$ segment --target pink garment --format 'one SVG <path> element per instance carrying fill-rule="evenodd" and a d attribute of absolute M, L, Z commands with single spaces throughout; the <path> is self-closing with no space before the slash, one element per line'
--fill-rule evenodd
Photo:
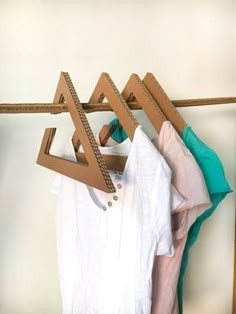
<path fill-rule="evenodd" d="M 152 314 L 177 314 L 178 310 L 176 294 L 181 261 L 183 252 L 187 238 L 188 230 L 200 214 L 212 205 L 211 204 L 203 175 L 196 161 L 179 136 L 169 121 L 163 123 L 158 139 L 154 139 L 154 143 L 164 157 L 172 171 L 172 183 L 180 194 L 186 199 L 186 206 L 184 210 L 172 214 L 172 225 L 174 241 L 174 246 L 175 252 L 173 257 L 160 256 L 156 256 L 153 269 L 153 280 L 152 303 Z"/>
<path fill-rule="evenodd" d="M 172 225 L 174 240 L 174 246 L 175 252 L 173 257 L 159 256 L 156 257 L 153 269 L 152 314 L 178 314 L 177 286 L 182 256 L 187 238 L 188 230 L 200 214 L 212 205 L 211 204 L 203 175 L 197 163 L 191 153 L 187 148 L 169 121 L 164 121 L 158 138 L 154 139 L 153 142 L 165 159 L 172 171 L 172 183 L 177 190 L 186 200 L 182 207 L 172 214 Z M 110 146 L 114 145 L 115 141 L 109 138 L 105 146 Z M 96 140 L 99 142 L 98 135 Z"/>
<path fill-rule="evenodd" d="M 172 314 L 179 314 L 179 310 L 178 297 L 178 293 L 177 292 L 179 291 L 176 290 L 175 298 L 174 303 L 172 310 Z"/>

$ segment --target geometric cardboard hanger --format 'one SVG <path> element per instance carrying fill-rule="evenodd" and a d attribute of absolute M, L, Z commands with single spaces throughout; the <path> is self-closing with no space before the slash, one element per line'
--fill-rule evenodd
<path fill-rule="evenodd" d="M 83 147 L 87 163 L 75 162 L 50 154 L 50 150 L 56 130 L 56 128 L 49 128 L 45 130 L 37 161 L 38 164 L 79 181 L 108 193 L 112 193 L 115 192 L 115 188 L 111 179 L 106 165 L 101 155 L 89 124 L 86 115 L 75 90 L 68 73 L 62 71 L 61 73 L 54 100 L 54 103 L 66 103 L 75 127 L 77 137 Z"/>
<path fill-rule="evenodd" d="M 158 133 L 160 132 L 163 122 L 166 121 L 166 117 L 160 109 L 158 105 L 153 98 L 137 74 L 132 74 L 129 79 L 121 94 L 127 102 L 136 102 L 144 110 L 157 132 Z M 104 138 L 101 140 L 105 142 L 105 137 L 108 137 L 109 133 L 111 134 L 112 130 L 109 129 L 109 124 L 103 130 Z"/>
<path fill-rule="evenodd" d="M 119 119 L 119 120 L 131 141 L 132 141 L 136 129 L 138 125 L 138 123 L 124 99 L 119 92 L 117 88 L 107 73 L 102 73 L 102 74 L 96 86 L 88 103 L 90 104 L 97 103 L 102 103 L 105 97 L 109 103 L 111 108 Z M 106 155 L 102 155 L 108 169 L 116 171 L 123 171 L 127 157 L 126 156 Z M 73 142 L 74 146 L 78 151 L 78 134 L 77 129 L 73 136 Z M 84 154 L 80 152 L 76 152 L 77 159 L 81 161 L 84 160 Z"/>
<path fill-rule="evenodd" d="M 137 85 L 144 85 L 146 90 L 148 93 L 151 100 L 149 103 L 147 101 L 139 102 L 139 104 L 143 109 L 156 130 L 159 134 L 163 121 L 167 120 L 171 121 L 174 127 L 180 135 L 181 135 L 186 124 L 182 117 L 173 104 L 165 92 L 152 73 L 147 73 L 142 81 L 139 78 L 136 74 L 132 74 L 131 78 L 124 89 L 122 93 L 126 101 L 133 101 L 138 100 L 138 92 Z M 102 129 L 101 138 L 102 142 L 106 143 L 106 141 L 112 133 L 111 125 L 105 125 Z M 135 93 L 130 91 L 135 90 Z"/>
<path fill-rule="evenodd" d="M 177 132 L 181 135 L 186 124 L 182 117 L 173 104 L 161 86 L 152 73 L 147 73 L 142 81 L 145 85 L 149 92 L 157 103 L 162 111 L 165 115 L 167 118 L 173 125 Z"/>
<path fill-rule="evenodd" d="M 137 74 L 132 74 L 121 94 L 123 94 L 122 95 L 126 101 L 136 101 L 143 109 L 147 115 L 149 119 L 155 128 L 158 134 L 160 132 L 163 122 L 166 121 L 166 117 L 160 109 L 158 105 L 153 98 Z"/>

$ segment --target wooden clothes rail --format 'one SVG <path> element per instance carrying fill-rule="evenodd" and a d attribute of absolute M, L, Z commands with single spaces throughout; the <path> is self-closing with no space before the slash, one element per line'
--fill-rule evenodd
<path fill-rule="evenodd" d="M 48 113 L 57 114 L 61 113 L 68 112 L 67 104 L 45 103 L 0 103 L 0 114 L 6 114 L 29 113 Z M 208 98 L 192 99 L 176 100 L 172 100 L 173 104 L 177 107 L 205 106 L 208 105 L 219 105 L 232 103 L 236 103 L 236 97 L 219 97 L 217 98 Z M 99 111 L 113 111 L 108 102 L 104 103 L 94 103 L 96 104 L 81 103 L 84 109 L 87 113 Z M 129 106 L 131 110 L 136 110 L 143 109 L 137 103 L 133 102 L 128 102 Z"/>

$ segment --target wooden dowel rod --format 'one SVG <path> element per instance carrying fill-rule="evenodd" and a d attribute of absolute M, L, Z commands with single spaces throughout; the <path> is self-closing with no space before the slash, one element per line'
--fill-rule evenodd
<path fill-rule="evenodd" d="M 214 105 L 218 105 L 232 103 L 236 103 L 236 97 L 221 97 L 219 98 L 209 98 L 195 99 L 177 100 L 173 100 L 172 102 L 174 103 L 175 107 L 182 107 L 197 106 Z"/>
<path fill-rule="evenodd" d="M 28 113 L 51 113 L 56 114 L 65 112 L 69 112 L 68 111 L 66 104 L 42 103 L 15 103 L 10 104 L 2 103 L 0 106 L 0 114 L 5 114 Z M 204 106 L 207 105 L 217 105 L 231 103 L 236 103 L 236 97 L 222 97 L 220 98 L 210 98 L 196 99 L 176 100 L 172 100 L 173 104 L 177 107 Z M 110 107 L 109 103 L 100 103 L 94 104 L 82 103 L 84 109 L 87 113 L 99 111 L 112 111 L 111 107 Z M 142 109 L 137 103 L 133 102 L 129 102 L 129 105 L 132 110 Z"/>

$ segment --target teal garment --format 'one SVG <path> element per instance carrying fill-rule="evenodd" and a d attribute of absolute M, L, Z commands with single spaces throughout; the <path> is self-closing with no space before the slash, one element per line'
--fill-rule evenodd
<path fill-rule="evenodd" d="M 125 131 L 121 125 L 120 124 L 118 119 L 116 118 L 112 120 L 109 124 L 110 125 L 115 125 L 116 127 L 114 131 L 111 136 L 112 139 L 119 143 L 123 142 L 128 137 Z"/>
<path fill-rule="evenodd" d="M 195 134 L 190 127 L 186 126 L 183 132 L 182 137 L 185 144 L 194 156 L 202 171 L 204 176 L 210 197 L 212 203 L 212 207 L 205 211 L 195 222 L 191 227 L 189 231 L 188 236 L 183 255 L 178 284 L 178 294 L 179 310 L 179 314 L 183 314 L 183 281 L 185 272 L 187 267 L 189 251 L 192 246 L 196 241 L 200 231 L 200 229 L 204 221 L 212 215 L 216 208 L 226 195 L 232 191 L 225 177 L 224 170 L 221 162 L 219 158 L 216 153 L 202 142 Z M 116 130 L 112 135 L 113 140 L 119 143 L 123 141 L 127 136 L 125 132 L 122 128 L 118 128 L 119 124 L 119 119 L 114 119 L 109 123 L 117 126 Z"/>
<path fill-rule="evenodd" d="M 208 218 L 213 214 L 216 208 L 226 195 L 232 191 L 225 177 L 224 170 L 221 162 L 219 158 L 215 152 L 204 144 L 195 134 L 190 127 L 186 126 L 183 132 L 182 137 L 185 144 L 194 156 L 202 171 L 204 176 L 210 197 L 212 203 L 212 207 L 205 211 L 195 222 L 190 228 L 182 259 L 178 284 L 178 294 L 179 314 L 183 314 L 183 281 L 188 262 L 188 257 L 190 249 L 196 241 L 203 223 Z"/>

